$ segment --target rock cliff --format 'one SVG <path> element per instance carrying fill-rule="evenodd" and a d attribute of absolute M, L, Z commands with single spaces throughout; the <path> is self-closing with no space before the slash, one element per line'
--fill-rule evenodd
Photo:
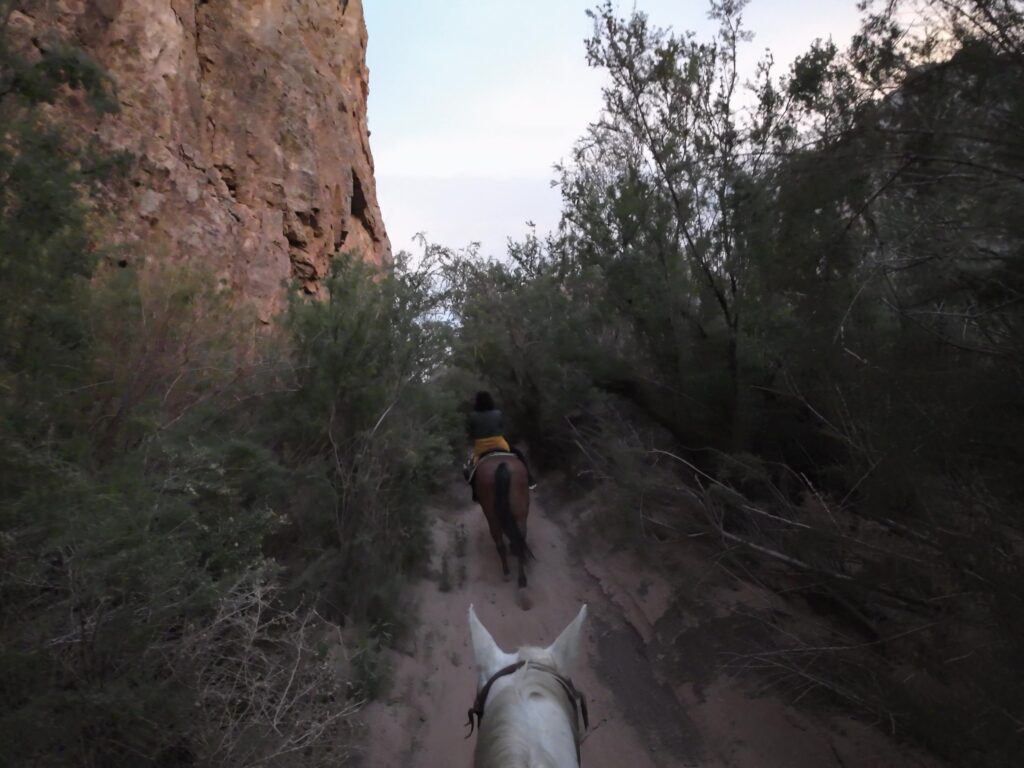
<path fill-rule="evenodd" d="M 365 60 L 367 36 L 361 0 L 59 0 L 23 3 L 10 24 L 40 48 L 58 35 L 85 49 L 105 66 L 116 83 L 121 112 L 98 119 L 80 115 L 83 130 L 94 132 L 104 147 L 127 151 L 135 157 L 130 194 L 116 197 L 111 217 L 115 240 L 126 245 L 127 257 L 195 263 L 210 271 L 224 289 L 254 302 L 265 321 L 284 305 L 283 281 L 297 277 L 310 293 L 317 293 L 335 252 L 352 250 L 373 263 L 388 264 L 392 253 L 377 203 L 366 116 L 368 76 Z"/>

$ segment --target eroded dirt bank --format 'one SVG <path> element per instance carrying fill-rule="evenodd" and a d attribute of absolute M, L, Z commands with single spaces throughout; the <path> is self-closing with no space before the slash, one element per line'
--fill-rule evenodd
<path fill-rule="evenodd" d="M 737 581 L 694 548 L 692 553 L 673 551 L 673 589 L 652 562 L 643 562 L 631 552 L 580 544 L 576 521 L 579 505 L 549 511 L 535 498 L 530 517 L 529 541 L 539 560 L 530 568 L 532 610 L 524 612 L 516 605 L 514 583 L 502 581 L 498 561 L 479 508 L 466 502 L 435 510 L 433 574 L 414 588 L 419 611 L 417 628 L 392 656 L 392 684 L 386 697 L 363 710 L 366 746 L 357 763 L 368 768 L 471 766 L 473 741 L 464 739 L 466 712 L 474 697 L 476 680 L 465 615 L 470 602 L 503 648 L 550 643 L 585 601 L 591 610 L 585 631 L 586 659 L 576 681 L 589 702 L 591 729 L 581 751 L 587 768 L 695 766 L 749 768 L 864 768 L 934 766 L 931 762 L 898 746 L 872 725 L 830 712 L 819 714 L 786 702 L 781 693 L 758 676 L 745 671 L 737 649 L 758 643 L 756 624 L 786 610 L 776 597 Z"/>

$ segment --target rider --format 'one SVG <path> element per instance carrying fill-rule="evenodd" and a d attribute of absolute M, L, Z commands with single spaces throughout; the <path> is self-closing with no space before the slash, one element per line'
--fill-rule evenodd
<path fill-rule="evenodd" d="M 524 455 L 516 448 L 512 448 L 504 436 L 502 412 L 497 408 L 489 392 L 479 390 L 475 397 L 473 410 L 469 417 L 467 427 L 470 438 L 473 442 L 473 457 L 474 465 L 485 454 L 492 451 L 500 450 L 512 453 L 520 459 L 527 470 L 529 489 L 535 488 L 536 484 Z"/>

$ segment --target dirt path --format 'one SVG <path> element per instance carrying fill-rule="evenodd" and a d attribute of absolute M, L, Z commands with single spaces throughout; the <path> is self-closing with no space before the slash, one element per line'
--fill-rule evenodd
<path fill-rule="evenodd" d="M 587 656 L 575 684 L 587 697 L 592 728 L 581 749 L 586 768 L 665 768 L 677 766 L 748 768 L 866 768 L 930 766 L 928 762 L 898 750 L 876 729 L 848 718 L 815 719 L 774 696 L 755 693 L 751 682 L 725 675 L 716 650 L 727 640 L 732 648 L 743 625 L 735 617 L 754 610 L 776 610 L 769 596 L 713 582 L 707 564 L 694 560 L 691 573 L 676 573 L 690 588 L 673 591 L 656 571 L 626 552 L 577 552 L 574 533 L 553 519 L 535 499 L 530 516 L 529 541 L 538 559 L 529 570 L 533 609 L 524 613 L 515 603 L 514 581 L 503 582 L 498 561 L 479 508 L 469 504 L 451 511 L 435 510 L 433 576 L 414 587 L 420 622 L 403 649 L 392 653 L 393 678 L 389 696 L 365 708 L 366 748 L 358 763 L 365 768 L 470 768 L 474 741 L 464 739 L 466 714 L 475 693 L 475 673 L 465 616 L 470 602 L 500 645 L 509 650 L 525 644 L 549 644 L 586 601 L 590 614 L 584 633 Z"/>

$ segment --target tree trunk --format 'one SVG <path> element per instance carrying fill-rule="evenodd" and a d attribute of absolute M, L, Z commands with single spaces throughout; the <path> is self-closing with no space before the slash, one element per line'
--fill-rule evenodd
<path fill-rule="evenodd" d="M 730 324 L 727 351 L 727 364 L 730 382 L 729 422 L 731 426 L 730 444 L 733 451 L 737 452 L 746 449 L 746 437 L 743 420 L 741 397 L 741 375 L 738 351 L 738 329 L 735 322 Z"/>

